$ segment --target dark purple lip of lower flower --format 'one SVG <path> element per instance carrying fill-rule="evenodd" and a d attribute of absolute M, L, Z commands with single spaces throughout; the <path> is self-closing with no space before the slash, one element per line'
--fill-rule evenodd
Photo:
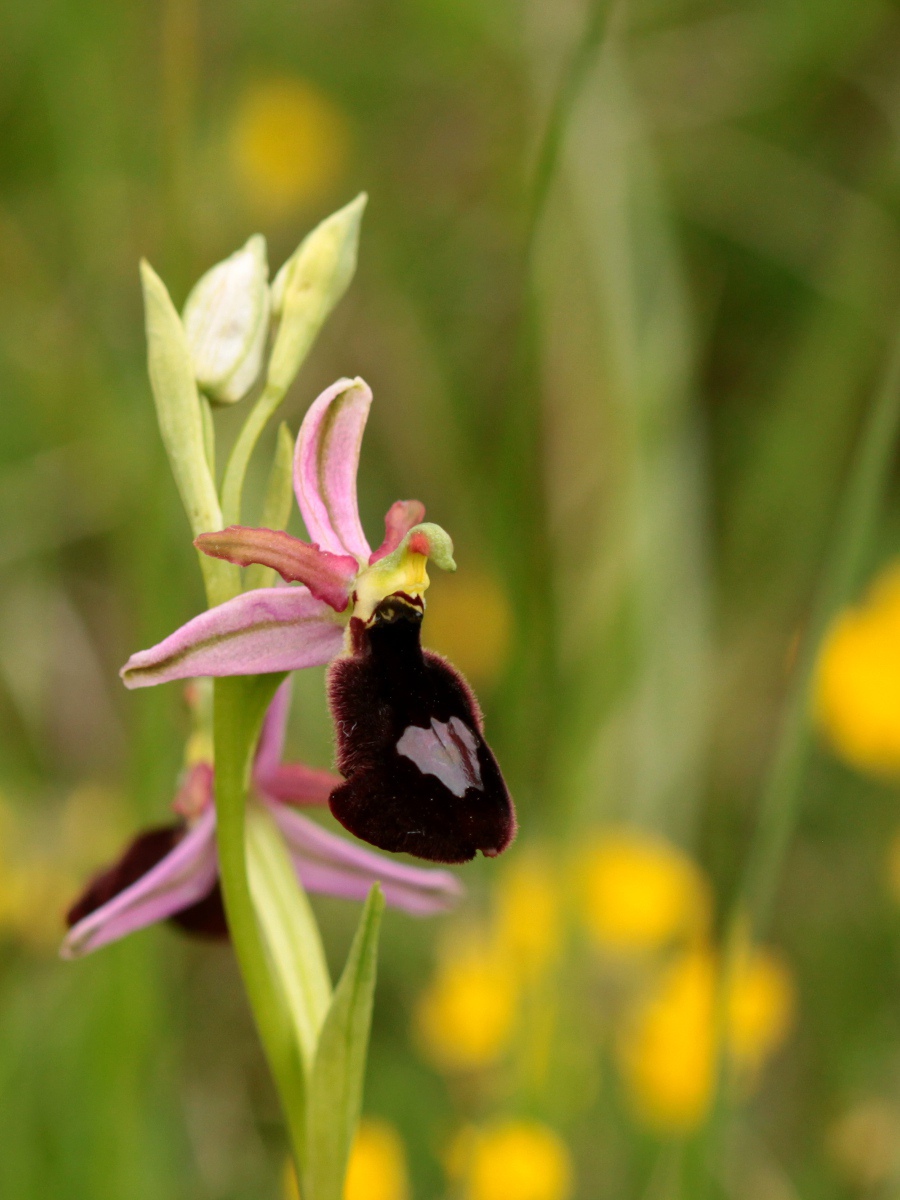
<path fill-rule="evenodd" d="M 514 807 L 494 755 L 485 741 L 477 702 L 462 676 L 440 656 L 423 650 L 420 643 L 422 611 L 400 593 L 381 602 L 370 622 L 351 620 L 352 655 L 335 661 L 329 670 L 329 698 L 336 727 L 338 767 L 347 781 L 333 791 L 328 803 L 334 816 L 354 835 L 384 850 L 409 853 L 435 862 L 456 863 L 472 860 L 478 850 L 491 858 L 506 849 L 516 832 Z"/>

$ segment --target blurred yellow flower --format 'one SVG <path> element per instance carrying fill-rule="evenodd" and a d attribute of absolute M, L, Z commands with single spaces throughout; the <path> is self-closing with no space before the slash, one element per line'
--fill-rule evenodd
<path fill-rule="evenodd" d="M 443 576 L 432 583 L 428 598 L 428 616 L 424 629 L 427 646 L 450 659 L 475 685 L 491 685 L 500 677 L 507 663 L 512 640 L 513 617 L 507 594 L 495 576 L 483 572 L 471 571 L 464 574 Z"/>
<path fill-rule="evenodd" d="M 356 1134 L 348 1165 L 342 1200 L 409 1200 L 409 1186 L 405 1150 L 402 1140 L 394 1127 L 385 1120 L 374 1118 L 362 1118 Z M 290 1159 L 285 1164 L 283 1190 L 285 1200 L 301 1200 L 293 1163 Z"/>
<path fill-rule="evenodd" d="M 539 973 L 557 956 L 561 941 L 561 909 L 558 883 L 550 861 L 536 852 L 531 851 L 519 854 L 500 875 L 496 889 L 495 934 L 499 953 L 509 956 L 517 968 L 530 978 Z"/>
<path fill-rule="evenodd" d="M 699 870 L 685 854 L 672 845 L 634 831 L 617 830 L 600 837 L 583 854 L 580 861 L 581 909 L 587 929 L 602 948 L 617 952 L 645 951 L 659 948 L 678 936 L 695 936 L 703 934 L 708 926 L 711 906 L 708 884 Z"/>
<path fill-rule="evenodd" d="M 517 995 L 515 977 L 510 965 L 495 949 L 485 937 L 473 935 L 464 937 L 443 954 L 434 978 L 419 998 L 414 1015 L 415 1032 L 423 1053 L 440 1068 L 452 1070 L 470 1070 L 490 1065 L 500 1057 L 508 1045 L 515 1024 Z"/>
<path fill-rule="evenodd" d="M 648 998 L 643 1003 L 620 1043 L 620 1065 L 636 1114 L 646 1124 L 666 1131 L 685 1132 L 697 1126 L 705 1114 L 710 1098 L 713 1079 L 715 972 L 712 956 L 704 950 L 694 950 L 682 956 L 666 969 Z"/>
<path fill-rule="evenodd" d="M 572 1193 L 572 1165 L 567 1147 L 555 1132 L 535 1120 L 507 1120 L 479 1129 L 468 1127 L 461 1132 L 451 1145 L 447 1159 L 448 1171 L 460 1185 L 465 1200 L 566 1200 Z"/>
<path fill-rule="evenodd" d="M 815 712 L 819 722 L 838 754 L 854 767 L 879 774 L 900 774 L 900 564 L 892 564 L 877 578 L 860 604 L 847 609 L 836 619 L 824 640 L 819 657 L 815 689 Z"/>
<path fill-rule="evenodd" d="M 51 814 L 43 811 L 24 813 L 0 798 L 0 936 L 12 937 L 35 953 L 46 953 L 57 948 L 64 929 L 64 914 L 89 865 L 108 854 L 111 845 L 117 845 L 120 837 L 120 805 L 117 797 L 105 789 L 85 784 L 74 790 L 63 807 Z"/>
<path fill-rule="evenodd" d="M 364 1118 L 361 1122 L 354 1142 L 345 1183 L 344 1200 L 408 1200 L 409 1189 L 404 1145 L 396 1129 L 386 1121 L 372 1118 Z"/>
<path fill-rule="evenodd" d="M 345 115 L 328 96 L 308 80 L 285 76 L 253 84 L 240 97 L 230 130 L 229 149 L 236 178 L 249 204 L 264 217 L 278 219 L 326 195 L 340 178 L 346 166 L 350 145 L 349 125 Z"/>
<path fill-rule="evenodd" d="M 782 958 L 770 949 L 758 948 L 744 952 L 739 958 L 728 995 L 727 1027 L 730 1052 L 738 1067 L 751 1076 L 755 1075 L 765 1060 L 784 1039 L 792 1021 L 795 1005 L 795 990 L 791 972 Z"/>
<path fill-rule="evenodd" d="M 637 1006 L 623 1032 L 618 1048 L 620 1065 L 635 1115 L 652 1129 L 678 1134 L 690 1132 L 702 1122 L 711 1101 L 716 1067 L 715 1037 L 718 967 L 715 955 L 708 948 L 694 948 L 682 954 L 666 967 Z M 753 949 L 741 954 L 725 998 L 727 1045 L 743 1082 L 751 1083 L 764 1060 L 777 1048 L 788 1030 L 793 1008 L 793 987 L 787 967 L 769 950 Z"/>

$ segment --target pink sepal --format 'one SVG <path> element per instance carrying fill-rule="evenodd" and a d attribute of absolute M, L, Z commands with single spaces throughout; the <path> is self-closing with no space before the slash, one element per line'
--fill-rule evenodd
<path fill-rule="evenodd" d="M 133 654 L 119 673 L 128 688 L 151 686 L 171 680 L 204 676 L 226 676 L 287 671 L 326 664 L 342 649 L 343 629 L 326 603 L 313 597 L 306 587 L 277 587 L 252 590 L 198 615 L 153 648 Z"/>
<path fill-rule="evenodd" d="M 307 890 L 358 900 L 364 899 L 374 882 L 380 882 L 388 905 L 414 915 L 425 916 L 448 910 L 458 902 L 464 893 L 464 887 L 450 871 L 418 868 L 394 861 L 329 832 L 314 822 L 282 806 L 273 804 L 269 807 L 287 842 L 301 881 Z"/>
<path fill-rule="evenodd" d="M 257 784 L 261 792 L 271 798 L 290 805 L 307 806 L 326 806 L 331 792 L 343 782 L 342 778 L 326 770 L 309 767 L 300 763 L 283 763 L 277 769 L 266 775 L 265 780 L 257 778 Z"/>
<path fill-rule="evenodd" d="M 193 544 L 206 555 L 228 561 L 242 567 L 257 564 L 274 568 L 287 583 L 300 582 L 308 587 L 312 595 L 340 613 L 346 608 L 359 567 L 357 559 L 349 555 L 337 555 L 305 542 L 283 531 L 237 526 L 230 526 L 222 531 L 200 534 Z"/>
<path fill-rule="evenodd" d="M 341 379 L 323 392 L 314 402 L 304 418 L 296 444 L 294 464 L 294 485 L 298 503 L 310 538 L 323 549 L 337 555 L 352 554 L 362 565 L 369 560 L 371 550 L 361 526 L 358 509 L 356 480 L 361 443 L 372 399 L 371 389 L 361 380 Z"/>
<path fill-rule="evenodd" d="M 219 871 L 215 838 L 215 810 L 210 806 L 197 823 L 167 855 L 137 881 L 73 926 L 69 931 L 60 949 L 61 957 L 70 959 L 83 955 L 139 929 L 162 920 L 190 906 L 208 895 L 215 883 Z"/>

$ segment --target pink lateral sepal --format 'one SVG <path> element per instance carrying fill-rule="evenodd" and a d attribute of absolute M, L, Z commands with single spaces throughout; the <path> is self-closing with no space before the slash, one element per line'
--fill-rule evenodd
<path fill-rule="evenodd" d="M 354 581 L 359 569 L 357 560 L 353 556 L 333 554 L 282 531 L 234 525 L 220 531 L 200 534 L 193 545 L 209 556 L 225 560 L 242 567 L 257 564 L 274 568 L 287 583 L 298 582 L 307 586 L 313 596 L 340 612 L 346 609 Z"/>
<path fill-rule="evenodd" d="M 199 677 L 273 673 L 326 664 L 342 650 L 343 628 L 328 605 L 312 596 L 306 587 L 285 586 L 248 591 L 195 617 L 156 646 L 133 654 L 119 673 L 128 688 L 151 686 L 172 680 Z"/>
<path fill-rule="evenodd" d="M 331 792 L 343 782 L 342 778 L 326 770 L 309 767 L 300 763 L 282 763 L 278 768 L 266 774 L 264 778 L 257 777 L 257 787 L 268 797 L 285 804 L 297 806 L 326 806 Z"/>
<path fill-rule="evenodd" d="M 447 911 L 456 905 L 464 894 L 462 883 L 449 871 L 420 868 L 387 858 L 326 830 L 314 822 L 287 808 L 270 806 L 270 810 L 287 842 L 299 877 L 307 890 L 363 901 L 374 881 L 380 883 L 388 905 L 416 916 L 427 916 Z"/>
<path fill-rule="evenodd" d="M 382 543 L 370 557 L 370 565 L 382 559 L 398 547 L 408 531 L 425 520 L 425 506 L 418 500 L 395 501 L 385 516 L 385 537 Z"/>

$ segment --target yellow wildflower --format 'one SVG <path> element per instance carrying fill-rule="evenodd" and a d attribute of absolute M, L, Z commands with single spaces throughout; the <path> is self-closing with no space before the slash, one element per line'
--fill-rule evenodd
<path fill-rule="evenodd" d="M 448 1158 L 448 1170 L 461 1186 L 465 1200 L 567 1200 L 572 1191 L 572 1169 L 570 1155 L 564 1142 L 548 1127 L 533 1120 L 507 1120 L 481 1129 L 467 1128 L 453 1141 Z"/>
<path fill-rule="evenodd" d="M 105 789 L 87 784 L 75 789 L 61 810 L 19 812 L 0 798 L 0 934 L 13 937 L 33 951 L 43 953 L 56 950 L 64 928 L 64 914 L 85 872 L 118 841 L 121 805 L 119 798 Z"/>
<path fill-rule="evenodd" d="M 618 1057 L 634 1111 L 643 1123 L 662 1132 L 686 1133 L 696 1128 L 705 1116 L 712 1098 L 716 1066 L 716 1006 L 719 968 L 714 953 L 699 946 L 680 955 L 663 970 L 637 1008 L 620 1041 Z M 775 1050 L 787 1032 L 793 1006 L 793 987 L 786 966 L 769 950 L 753 949 L 741 954 L 725 998 L 726 1036 L 730 1054 L 745 1082 L 751 1082 L 765 1059 Z"/>
<path fill-rule="evenodd" d="M 439 1067 L 452 1070 L 476 1069 L 494 1063 L 507 1047 L 514 1027 L 517 996 L 514 975 L 508 962 L 496 954 L 488 939 L 471 935 L 445 951 L 434 978 L 419 999 L 414 1016 L 417 1038 L 425 1055 Z"/>
<path fill-rule="evenodd" d="M 560 896 L 556 878 L 548 860 L 535 852 L 527 852 L 512 861 L 501 874 L 497 884 L 495 927 L 499 953 L 510 956 L 515 966 L 527 976 L 533 977 L 548 965 L 559 951 L 561 938 Z"/>
<path fill-rule="evenodd" d="M 345 1183 L 344 1200 L 408 1200 L 409 1190 L 404 1145 L 396 1129 L 386 1121 L 367 1117 L 361 1122 L 354 1142 Z"/>
<path fill-rule="evenodd" d="M 264 216 L 275 219 L 286 216 L 302 205 L 313 202 L 326 195 L 343 173 L 349 150 L 349 129 L 345 116 L 329 97 L 308 80 L 292 77 L 269 79 L 251 86 L 240 98 L 230 134 L 230 152 L 235 175 L 249 203 Z"/>
<path fill-rule="evenodd" d="M 428 598 L 428 617 L 424 630 L 428 646 L 449 659 L 476 685 L 490 685 L 500 677 L 507 663 L 512 640 L 512 612 L 507 594 L 494 576 L 484 572 L 470 572 L 463 575 L 447 575 L 434 582 Z"/>
<path fill-rule="evenodd" d="M 381 1119 L 363 1117 L 358 1128 L 350 1155 L 344 1187 L 343 1200 L 409 1200 L 409 1186 L 404 1145 L 396 1129 L 389 1123 Z M 284 1200 L 301 1200 L 293 1163 L 289 1159 L 285 1166 L 283 1185 Z"/>
<path fill-rule="evenodd" d="M 583 917 L 588 930 L 601 947 L 614 952 L 646 951 L 661 947 L 677 936 L 700 935 L 707 929 L 711 904 L 708 885 L 700 871 L 686 855 L 674 846 L 634 831 L 620 830 L 603 835 L 582 856 L 580 873 Z"/>
<path fill-rule="evenodd" d="M 823 643 L 819 657 L 815 691 L 816 717 L 838 754 L 855 767 L 878 774 L 896 775 L 900 770 L 900 564 L 893 564 L 877 578 L 860 604 L 845 610 L 834 622 Z"/>
<path fill-rule="evenodd" d="M 727 1027 L 730 1053 L 738 1067 L 750 1076 L 754 1076 L 765 1060 L 784 1039 L 788 1031 L 795 1007 L 795 992 L 791 973 L 781 957 L 770 949 L 758 948 L 744 952 L 736 964 L 734 978 L 728 994 Z"/>
<path fill-rule="evenodd" d="M 683 955 L 665 971 L 624 1037 L 620 1049 L 621 1067 L 634 1109 L 641 1120 L 652 1127 L 675 1132 L 688 1131 L 699 1124 L 706 1112 L 711 1094 L 714 1066 L 715 970 L 712 957 L 706 950 L 694 950 Z"/>

